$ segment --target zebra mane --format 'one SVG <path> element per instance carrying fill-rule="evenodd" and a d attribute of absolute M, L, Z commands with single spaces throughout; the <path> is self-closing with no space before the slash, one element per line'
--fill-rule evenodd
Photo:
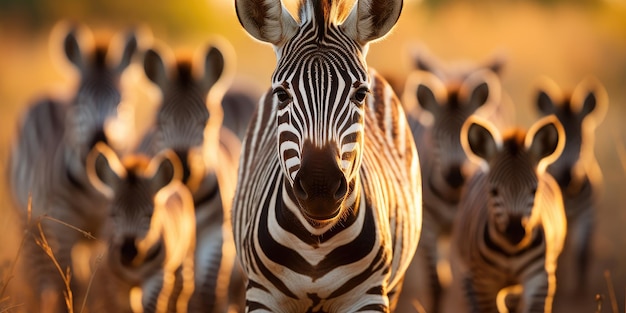
<path fill-rule="evenodd" d="M 508 131 L 503 137 L 503 142 L 502 146 L 503 151 L 505 151 L 509 154 L 513 155 L 517 155 L 519 152 L 524 151 L 525 147 L 524 145 L 526 133 L 525 131 L 519 128 L 515 128 Z"/>
<path fill-rule="evenodd" d="M 326 28 L 331 25 L 336 25 L 344 21 L 350 12 L 352 2 L 343 0 L 336 1 L 330 0 L 301 0 L 298 7 L 300 23 L 305 24 L 309 22 L 315 23 L 318 28 L 318 41 L 322 40 L 326 33 Z"/>
<path fill-rule="evenodd" d="M 176 66 L 177 72 L 177 79 L 180 83 L 184 85 L 188 85 L 192 83 L 195 79 L 193 75 L 193 65 L 191 60 L 187 59 L 179 59 L 177 62 Z"/>

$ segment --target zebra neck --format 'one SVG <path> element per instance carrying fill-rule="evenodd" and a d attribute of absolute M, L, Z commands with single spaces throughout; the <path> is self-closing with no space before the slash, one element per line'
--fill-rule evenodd
<path fill-rule="evenodd" d="M 362 189 L 357 179 L 349 183 L 349 190 L 341 209 L 342 210 L 337 219 L 322 227 L 307 219 L 302 212 L 292 188 L 287 179 L 285 177 L 279 190 L 278 199 L 283 199 L 276 204 L 276 218 L 279 224 L 286 230 L 295 234 L 302 238 L 308 237 L 311 238 L 311 243 L 318 243 L 330 239 L 336 234 L 353 225 L 358 219 L 361 203 Z M 309 234 L 306 236 L 300 236 L 300 235 Z"/>

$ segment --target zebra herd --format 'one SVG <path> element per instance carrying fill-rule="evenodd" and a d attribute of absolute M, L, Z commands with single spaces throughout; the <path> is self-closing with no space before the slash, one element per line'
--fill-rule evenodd
<path fill-rule="evenodd" d="M 235 9 L 241 25 L 253 38 L 272 45 L 277 61 L 269 89 L 256 104 L 249 95 L 232 90 L 232 53 L 227 43 L 217 40 L 193 57 L 173 54 L 164 44 L 145 47 L 139 33 L 131 30 L 109 44 L 91 40 L 86 26 L 70 25 L 63 40 L 64 54 L 81 75 L 72 99 L 45 98 L 29 106 L 21 122 L 9 164 L 9 183 L 27 235 L 22 260 L 32 298 L 24 304 L 27 312 L 64 312 L 68 311 L 117 312 L 443 312 L 444 291 L 456 283 L 463 291 L 463 302 L 469 312 L 551 312 L 560 276 L 576 276 L 576 284 L 583 287 L 588 271 L 594 212 L 602 178 L 593 153 L 594 128 L 602 121 L 608 101 L 604 87 L 595 79 L 585 79 L 568 95 L 546 78 L 536 93 L 537 120 L 527 129 L 512 127 L 512 106 L 501 85 L 501 60 L 468 68 L 450 70 L 419 56 L 400 96 L 366 60 L 369 44 L 385 36 L 394 27 L 402 11 L 403 0 L 301 1 L 296 20 L 279 0 L 235 0 Z M 141 63 L 145 76 L 162 94 L 153 122 L 135 148 L 129 151 L 119 147 L 111 132 L 128 120 L 121 75 L 134 62 Z M 78 260 L 86 255 L 93 258 L 85 271 Z M 78 246 L 87 247 L 88 253 L 76 253 Z"/>

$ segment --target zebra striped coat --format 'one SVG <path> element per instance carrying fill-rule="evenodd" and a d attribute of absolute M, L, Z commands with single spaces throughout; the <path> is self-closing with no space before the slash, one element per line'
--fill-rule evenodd
<path fill-rule="evenodd" d="M 143 312 L 187 312 L 188 301 L 194 289 L 193 271 L 196 234 L 194 206 L 192 196 L 189 190 L 180 180 L 182 176 L 182 166 L 176 154 L 169 150 L 163 150 L 151 159 L 143 155 L 128 155 L 120 159 L 116 153 L 104 143 L 98 143 L 88 156 L 86 168 L 90 182 L 104 195 L 110 200 L 109 204 L 111 233 L 107 239 L 108 249 L 105 264 L 95 282 L 102 289 L 98 298 L 107 299 L 90 307 L 90 312 L 132 312 L 134 301 L 141 303 Z M 133 296 L 137 292 L 133 289 L 141 290 L 139 302 Z"/>
<path fill-rule="evenodd" d="M 138 39 L 134 31 L 123 35 L 123 47 L 99 43 L 95 45 L 87 39 L 91 39 L 88 28 L 68 25 L 63 44 L 65 54 L 69 61 L 79 70 L 80 78 L 74 98 L 68 103 L 58 99 L 45 99 L 34 104 L 28 109 L 20 126 L 9 164 L 10 182 L 17 205 L 23 215 L 25 225 L 32 237 L 26 240 L 25 268 L 29 269 L 26 275 L 33 275 L 27 281 L 35 292 L 36 301 L 28 301 L 28 311 L 36 311 L 40 307 L 45 307 L 57 312 L 67 311 L 67 307 L 73 304 L 63 301 L 63 292 L 66 288 L 54 263 L 38 244 L 43 244 L 41 235 L 51 244 L 51 251 L 62 269 L 70 269 L 72 279 L 70 284 L 74 298 L 78 304 L 83 296 L 82 281 L 72 267 L 71 252 L 76 243 L 83 242 L 93 245 L 83 234 L 69 227 L 73 227 L 89 233 L 97 238 L 102 236 L 104 232 L 102 221 L 107 216 L 106 202 L 87 181 L 84 165 L 87 154 L 95 142 L 109 140 L 105 125 L 115 118 L 124 118 L 117 113 L 122 98 L 120 91 L 120 78 L 138 47 Z M 39 223 L 43 229 L 40 235 Z"/>
<path fill-rule="evenodd" d="M 153 156 L 164 149 L 172 149 L 181 159 L 184 173 L 182 180 L 192 193 L 195 207 L 196 237 L 195 283 L 197 287 L 190 301 L 189 312 L 225 312 L 230 305 L 243 306 L 243 280 L 237 272 L 230 213 L 236 185 L 237 166 L 242 142 L 230 130 L 222 126 L 223 115 L 221 101 L 229 77 L 227 59 L 229 54 L 224 52 L 223 45 L 217 42 L 192 59 L 168 57 L 165 48 L 148 50 L 144 60 L 144 67 L 147 77 L 158 86 L 162 93 L 162 100 L 158 109 L 154 126 L 145 136 L 138 150 Z"/>
<path fill-rule="evenodd" d="M 417 69 L 407 79 L 403 103 L 407 111 L 408 121 L 414 136 L 419 155 L 423 181 L 424 217 L 421 239 L 416 255 L 407 271 L 407 277 L 411 278 L 404 285 L 404 290 L 400 298 L 398 309 L 402 312 L 413 312 L 416 299 L 426 312 L 439 312 L 443 289 L 449 282 L 449 271 L 447 255 L 448 246 L 444 244 L 450 235 L 461 193 L 465 185 L 466 180 L 474 169 L 463 151 L 460 138 L 461 128 L 466 119 L 475 112 L 493 119 L 500 119 L 502 110 L 500 81 L 498 76 L 501 64 L 497 61 L 491 64 L 464 69 L 447 69 L 428 62 L 422 57 L 415 61 Z M 438 273 L 443 269 L 448 269 L 448 273 Z"/>
<path fill-rule="evenodd" d="M 233 207 L 233 227 L 238 256 L 247 276 L 246 308 L 248 312 L 321 312 L 392 311 L 403 282 L 404 273 L 415 251 L 421 228 L 421 200 L 419 163 L 413 140 L 400 103 L 390 87 L 374 69 L 368 69 L 364 61 L 368 42 L 385 35 L 399 18 L 402 1 L 359 1 L 350 12 L 344 2 L 308 1 L 301 3 L 299 25 L 278 1 L 236 1 L 237 15 L 245 29 L 256 38 L 274 45 L 278 61 L 272 80 L 272 90 L 262 97 L 243 144 L 239 170 L 239 179 Z"/>
<path fill-rule="evenodd" d="M 459 210 L 453 230 L 452 251 L 455 278 L 461 282 L 467 297 L 471 312 L 498 312 L 497 308 L 501 290 L 512 285 L 521 285 L 522 289 L 519 305 L 514 312 L 551 312 L 556 283 L 555 273 L 558 257 L 562 249 L 566 234 L 566 222 L 560 190 L 557 183 L 545 170 L 546 166 L 554 161 L 561 153 L 565 140 L 562 127 L 555 116 L 548 116 L 536 122 L 527 133 L 515 128 L 501 137 L 493 125 L 474 116 L 467 121 L 462 131 L 463 146 L 473 161 L 482 164 L 482 169 L 473 175 L 459 204 Z"/>
<path fill-rule="evenodd" d="M 560 267 L 561 277 L 566 279 L 574 278 L 564 285 L 569 291 L 586 287 L 589 263 L 592 253 L 590 244 L 594 227 L 595 211 L 602 189 L 602 175 L 601 170 L 594 155 L 594 130 L 602 122 L 608 106 L 608 101 L 606 91 L 599 81 L 592 78 L 587 78 L 578 84 L 571 95 L 564 95 L 553 81 L 545 79 L 537 93 L 537 108 L 541 115 L 555 114 L 564 127 L 566 139 L 564 151 L 558 159 L 548 167 L 548 172 L 554 176 L 562 191 L 568 225 L 568 235 L 563 254 L 560 260 Z"/>

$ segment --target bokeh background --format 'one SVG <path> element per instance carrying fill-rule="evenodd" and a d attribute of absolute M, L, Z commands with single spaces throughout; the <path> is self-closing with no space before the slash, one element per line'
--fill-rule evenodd
<path fill-rule="evenodd" d="M 548 76 L 567 91 L 588 75 L 596 76 L 606 87 L 609 97 L 609 109 L 604 121 L 597 129 L 595 152 L 604 175 L 605 189 L 597 214 L 597 230 L 593 237 L 593 262 L 589 293 L 579 297 L 557 298 L 554 312 L 596 312 L 599 303 L 593 298 L 597 294 L 603 295 L 601 312 L 624 312 L 626 285 L 626 125 L 626 0 L 584 0 L 576 1 L 554 0 L 406 0 L 402 15 L 393 33 L 381 41 L 370 45 L 369 64 L 388 76 L 401 88 L 403 81 L 412 68 L 411 52 L 419 47 L 444 62 L 482 62 L 496 55 L 504 56 L 506 60 L 502 81 L 503 87 L 515 105 L 517 125 L 529 126 L 536 117 L 533 105 L 537 77 Z M 253 40 L 240 26 L 231 0 L 134 0 L 0 0 L 0 165 L 0 177 L 5 177 L 5 165 L 20 117 L 32 100 L 48 94 L 66 93 L 73 88 L 73 76 L 67 74 L 64 60 L 58 58 L 59 43 L 50 40 L 52 30 L 58 21 L 67 20 L 83 23 L 96 31 L 107 30 L 111 32 L 138 25 L 149 29 L 155 41 L 166 43 L 176 51 L 189 51 L 204 46 L 216 36 L 227 39 L 231 44 L 236 55 L 231 58 L 236 66 L 234 84 L 257 93 L 268 87 L 275 60 L 271 47 Z M 0 312 L 19 312 L 19 303 L 12 303 L 11 293 L 19 283 L 12 268 L 22 235 L 18 229 L 6 184 L 3 179 L 0 188 Z M 151 122 L 155 98 L 139 70 L 129 79 L 131 90 L 139 95 L 134 98 L 138 133 Z M 611 307 L 611 295 L 615 296 L 618 311 Z M 293 13 L 295 1 L 286 1 Z"/>

